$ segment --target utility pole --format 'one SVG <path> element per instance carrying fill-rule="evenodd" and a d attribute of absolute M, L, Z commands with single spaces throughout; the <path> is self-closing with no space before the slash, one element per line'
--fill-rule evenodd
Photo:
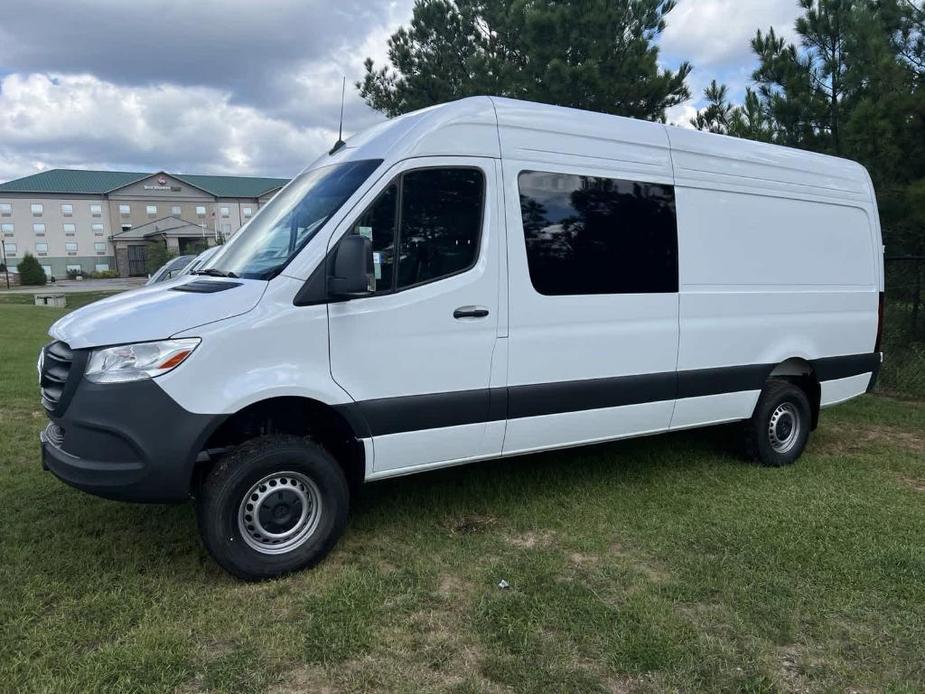
<path fill-rule="evenodd" d="M 6 284 L 6 288 L 10 289 L 9 269 L 7 263 L 7 259 L 5 255 L 5 249 L 6 241 L 0 241 L 0 258 L 4 269 Z"/>

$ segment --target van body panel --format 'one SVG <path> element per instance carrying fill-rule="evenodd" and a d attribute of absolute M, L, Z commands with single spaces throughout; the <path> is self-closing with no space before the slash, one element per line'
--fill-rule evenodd
<path fill-rule="evenodd" d="M 330 377 L 326 306 L 297 307 L 293 305 L 293 298 L 303 284 L 299 281 L 281 276 L 268 283 L 266 296 L 250 314 L 179 333 L 174 337 L 199 337 L 203 341 L 187 362 L 188 369 L 176 369 L 153 380 L 186 410 L 195 413 L 234 413 L 251 404 L 276 397 L 290 396 L 310 398 L 329 405 L 337 405 L 350 402 L 350 398 Z"/>
<path fill-rule="evenodd" d="M 52 338 L 65 342 L 73 349 L 77 349 L 166 339 L 180 331 L 222 320 L 249 312 L 258 304 L 267 287 L 267 283 L 254 280 L 235 280 L 237 285 L 228 290 L 211 293 L 177 291 L 173 288 L 195 281 L 210 282 L 206 279 L 186 276 L 172 281 L 133 290 L 99 300 L 66 315 L 54 323 L 50 331 Z"/>
<path fill-rule="evenodd" d="M 527 267 L 527 254 L 520 203 L 519 174 L 524 171 L 570 174 L 588 173 L 589 169 L 577 166 L 572 159 L 553 164 L 551 153 L 542 160 L 503 160 L 505 192 L 510 313 L 508 339 L 509 358 L 508 387 L 563 383 L 634 375 L 671 374 L 676 370 L 678 341 L 678 294 L 608 294 L 573 296 L 544 296 L 533 285 Z M 665 430 L 669 427 L 674 394 L 665 395 L 666 405 L 632 406 L 625 416 L 619 414 L 619 407 L 592 414 L 577 401 L 574 407 L 580 414 L 559 413 L 509 419 L 504 449 L 505 454 L 546 446 L 604 440 L 647 431 Z M 592 174 L 608 178 L 637 179 L 642 177 L 616 158 L 608 169 L 601 161 L 595 162 Z M 652 161 L 662 161 L 661 169 L 650 171 L 649 181 L 659 183 L 670 173 L 665 136 L 651 145 Z M 508 129 L 502 126 L 502 147 L 508 147 Z M 640 422 L 641 412 L 649 413 L 644 427 Z M 545 442 L 530 447 L 530 439 Z"/>
<path fill-rule="evenodd" d="M 824 407 L 831 406 L 851 399 L 866 391 L 872 376 L 868 373 L 862 374 L 838 379 L 822 381 L 820 404 Z"/>
<path fill-rule="evenodd" d="M 666 132 L 670 140 L 676 183 L 680 187 L 698 188 L 753 193 L 763 196 L 781 196 L 791 198 L 814 199 L 867 206 L 871 201 L 867 172 L 858 164 L 851 161 L 791 148 L 778 146 L 677 127 L 665 127 Z"/>
<path fill-rule="evenodd" d="M 468 157 L 422 157 L 404 161 L 390 171 L 356 206 L 361 214 L 398 173 L 441 167 L 479 168 L 485 180 L 485 192 L 478 253 L 474 266 L 460 273 L 396 292 L 328 304 L 331 376 L 357 403 L 357 408 L 370 422 L 376 450 L 375 472 L 411 465 L 427 464 L 477 455 L 500 454 L 504 426 L 489 428 L 491 402 L 490 389 L 493 359 L 499 328 L 500 284 L 504 269 L 500 243 L 503 232 L 497 204 L 498 189 L 495 162 L 491 159 Z M 455 318 L 455 310 L 469 306 L 482 307 L 488 314 L 480 318 Z M 333 233 L 332 245 L 351 227 L 349 222 Z M 455 426 L 436 426 L 449 417 Z M 419 421 L 420 432 L 408 432 Z"/>

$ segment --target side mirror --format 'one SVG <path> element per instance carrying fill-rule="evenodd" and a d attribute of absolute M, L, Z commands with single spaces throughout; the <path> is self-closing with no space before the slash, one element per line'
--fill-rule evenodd
<path fill-rule="evenodd" d="M 339 299 L 359 298 L 371 294 L 369 285 L 370 277 L 373 273 L 373 260 L 372 245 L 371 240 L 361 235 L 351 234 L 341 239 L 337 247 L 333 260 L 333 270 L 328 278 L 327 286 L 329 296 Z"/>

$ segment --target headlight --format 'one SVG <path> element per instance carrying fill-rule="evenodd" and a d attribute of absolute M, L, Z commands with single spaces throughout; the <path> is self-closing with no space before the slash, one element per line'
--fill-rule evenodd
<path fill-rule="evenodd" d="M 139 380 L 158 376 L 168 372 L 179 365 L 193 352 L 200 342 L 199 337 L 131 344 L 92 351 L 85 374 L 88 380 L 98 383 L 115 383 Z"/>

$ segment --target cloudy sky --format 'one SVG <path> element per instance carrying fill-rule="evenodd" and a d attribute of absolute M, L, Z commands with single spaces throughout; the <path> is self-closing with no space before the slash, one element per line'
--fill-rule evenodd
<path fill-rule="evenodd" d="M 370 55 L 380 64 L 385 56 L 387 36 L 410 19 L 413 0 L 162 0 L 152 3 L 117 0 L 0 0 L 0 181 L 58 167 L 291 176 L 335 141 L 342 75 L 348 76 L 345 130 L 353 133 L 383 118 L 363 105 L 351 83 L 361 76 L 363 59 Z M 686 59 L 696 67 L 689 83 L 697 98 L 669 113 L 669 120 L 685 124 L 696 106 L 704 86 L 714 77 L 728 83 L 735 97 L 742 93 L 754 66 L 748 43 L 756 28 L 774 26 L 789 36 L 797 11 L 797 0 L 679 0 L 661 42 L 663 63 L 672 66 Z"/>

